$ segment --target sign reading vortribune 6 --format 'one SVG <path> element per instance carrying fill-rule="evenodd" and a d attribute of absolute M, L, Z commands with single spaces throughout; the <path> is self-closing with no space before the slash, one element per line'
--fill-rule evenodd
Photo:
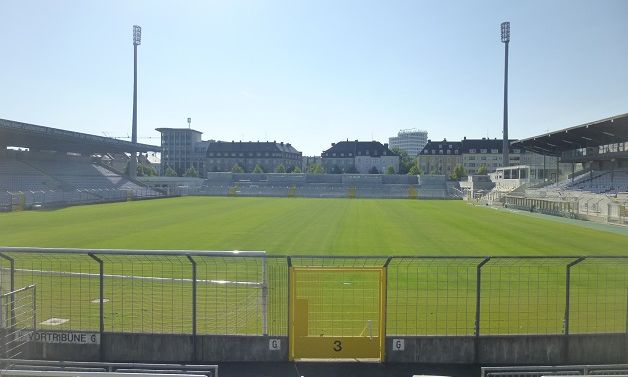
<path fill-rule="evenodd" d="M 73 332 L 59 331 L 49 332 L 41 331 L 22 331 L 20 335 L 29 341 L 45 343 L 83 344 L 100 344 L 100 333 L 94 333 Z"/>

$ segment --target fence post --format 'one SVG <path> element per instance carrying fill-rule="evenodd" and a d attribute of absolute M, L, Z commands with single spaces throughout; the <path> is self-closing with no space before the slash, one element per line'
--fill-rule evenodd
<path fill-rule="evenodd" d="M 197 264 L 190 254 L 186 256 L 190 262 L 192 266 L 192 340 L 193 354 L 192 361 L 197 361 Z"/>
<path fill-rule="evenodd" d="M 99 355 L 100 361 L 104 361 L 104 349 L 103 345 L 104 339 L 103 333 L 104 335 L 104 264 L 103 260 L 98 257 L 93 253 L 88 253 L 89 257 L 96 261 L 99 265 L 99 332 L 100 340 L 99 351 Z"/>
<path fill-rule="evenodd" d="M 10 262 L 10 292 L 15 292 L 15 262 L 14 258 L 8 256 L 0 252 L 0 257 Z M 10 309 L 11 313 L 10 315 L 11 319 L 11 325 L 12 327 L 16 325 L 15 320 L 16 322 L 15 315 L 15 302 L 13 294 L 10 299 L 11 301 Z"/>
<path fill-rule="evenodd" d="M 486 263 L 490 261 L 491 257 L 486 257 L 476 266 L 476 311 L 474 327 L 475 344 L 474 357 L 477 364 L 479 361 L 479 343 L 480 329 L 481 307 L 481 269 Z"/>
<path fill-rule="evenodd" d="M 570 350 L 569 332 L 570 318 L 570 288 L 571 272 L 571 268 L 577 264 L 585 260 L 585 257 L 580 257 L 566 265 L 566 271 L 565 306 L 565 311 L 563 323 L 563 343 L 562 362 L 564 363 L 568 362 Z"/>
<path fill-rule="evenodd" d="M 33 312 L 33 332 L 35 332 L 37 328 L 37 317 L 36 298 L 36 294 L 37 290 L 36 289 L 36 285 L 33 285 L 33 294 L 32 292 L 33 298 L 32 306 Z"/>
<path fill-rule="evenodd" d="M 572 267 L 586 259 L 585 257 L 581 257 L 569 263 L 566 267 L 566 295 L 564 320 L 563 325 L 564 331 L 564 335 L 569 335 L 569 330 L 570 308 L 570 281 L 571 267 Z"/>
<path fill-rule="evenodd" d="M 382 355 L 381 359 L 385 362 L 387 357 L 386 346 L 387 323 L 388 313 L 387 314 L 388 306 L 388 299 L 387 295 L 388 289 L 388 268 L 393 258 L 394 257 L 388 257 L 382 267 L 383 267 L 384 281 L 379 283 L 386 285 L 382 291 L 382 300 L 381 304 L 383 309 L 382 309 L 384 313 L 380 316 L 382 319 L 380 326 L 382 327 L 381 333 L 383 338 L 380 342 L 381 342 L 381 349 L 380 354 Z"/>
<path fill-rule="evenodd" d="M 293 343 L 292 336 L 292 327 L 293 327 L 291 310 L 292 310 L 291 306 L 292 296 L 291 278 L 292 260 L 290 256 L 286 256 L 287 272 L 287 315 L 288 323 L 287 327 L 288 345 L 288 357 L 290 361 L 292 361 L 291 356 L 292 358 L 292 347 Z"/>
<path fill-rule="evenodd" d="M 267 337 L 268 333 L 268 317 L 267 313 L 268 307 L 268 284 L 267 286 L 268 281 L 266 277 L 266 256 L 262 256 L 262 263 L 261 267 L 262 281 L 261 293 L 262 297 L 261 296 L 262 302 L 261 301 L 262 311 L 262 335 Z"/>

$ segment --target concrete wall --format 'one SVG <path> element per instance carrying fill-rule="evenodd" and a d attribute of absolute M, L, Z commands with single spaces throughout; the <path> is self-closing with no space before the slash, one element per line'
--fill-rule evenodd
<path fill-rule="evenodd" d="M 275 183 L 273 182 L 284 183 L 306 183 L 306 174 L 302 173 L 278 173 L 276 174 L 268 174 L 267 177 L 269 183 Z"/>
<path fill-rule="evenodd" d="M 306 182 L 309 183 L 322 183 L 331 184 L 338 183 L 338 184 L 342 183 L 342 175 L 340 174 L 307 174 L 306 177 Z"/>
<path fill-rule="evenodd" d="M 472 336 L 448 337 L 425 336 L 421 337 L 387 337 L 386 358 L 387 362 L 414 362 L 444 364 L 467 364 L 477 362 L 482 365 L 528 365 L 539 364 L 550 365 L 579 363 L 583 364 L 622 363 L 628 362 L 628 335 L 620 334 L 579 334 L 570 336 L 558 335 L 524 335 L 502 336 L 482 336 L 477 339 Z M 393 351 L 393 343 L 395 339 L 405 339 L 405 351 Z"/>
<path fill-rule="evenodd" d="M 447 181 L 447 177 L 444 175 L 422 175 L 421 178 L 421 185 L 424 186 L 443 186 L 445 185 Z"/>
<path fill-rule="evenodd" d="M 229 172 L 207 172 L 207 180 L 208 180 L 215 183 L 215 182 L 219 182 L 230 183 L 233 181 L 233 173 Z"/>
<path fill-rule="evenodd" d="M 100 350 L 99 345 L 67 344 L 55 344 L 31 342 L 24 349 L 24 354 L 20 358 L 27 359 L 62 360 L 75 361 L 100 361 Z"/>
<path fill-rule="evenodd" d="M 603 363 L 628 363 L 628 336 L 624 334 L 579 334 L 570 336 L 554 335 L 483 336 L 478 338 L 471 336 L 427 336 L 415 337 L 389 336 L 386 340 L 386 362 L 401 363 L 458 364 L 505 365 L 528 365 L 539 364 L 552 365 L 574 363 L 588 364 Z M 288 361 L 288 337 L 201 335 L 197 337 L 196 355 L 192 336 L 177 334 L 141 334 L 107 333 L 102 336 L 101 345 L 53 344 L 32 343 L 28 346 L 25 358 L 58 360 L 99 361 L 102 353 L 103 361 L 126 362 L 204 363 L 236 361 Z M 405 343 L 404 351 L 393 351 L 395 339 L 403 339 Z M 280 339 L 281 350 L 269 350 L 270 339 Z"/>
<path fill-rule="evenodd" d="M 234 183 L 235 182 L 241 181 L 260 182 L 267 181 L 267 174 L 265 173 L 233 173 L 232 175 Z"/>
<path fill-rule="evenodd" d="M 349 185 L 359 185 L 363 184 L 368 185 L 382 185 L 382 175 L 376 174 L 342 174 L 342 183 Z"/>
<path fill-rule="evenodd" d="M 100 361 L 102 352 L 102 361 L 119 362 L 191 363 L 196 362 L 253 361 L 286 361 L 288 357 L 288 337 L 201 335 L 197 336 L 196 356 L 194 352 L 193 336 L 184 334 L 148 334 L 104 333 L 100 345 L 92 344 L 63 344 L 29 343 L 23 358 L 55 360 L 90 361 Z M 272 351 L 268 348 L 271 339 L 279 339 L 281 344 L 280 350 Z"/>
<path fill-rule="evenodd" d="M 382 175 L 382 182 L 385 184 L 410 184 L 414 185 L 419 184 L 418 177 L 419 176 L 413 175 Z"/>
<path fill-rule="evenodd" d="M 474 337 L 463 337 L 431 336 L 417 337 L 389 336 L 386 340 L 386 362 L 414 362 L 444 364 L 465 364 L 474 363 L 475 341 Z M 405 349 L 402 351 L 393 351 L 393 342 L 397 339 L 403 339 L 405 344 Z"/>

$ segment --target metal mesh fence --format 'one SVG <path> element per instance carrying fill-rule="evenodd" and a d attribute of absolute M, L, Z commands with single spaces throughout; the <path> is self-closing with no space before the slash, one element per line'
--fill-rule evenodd
<path fill-rule="evenodd" d="M 262 313 L 268 301 L 265 295 L 265 257 L 254 257 L 246 258 L 236 257 L 204 258 L 194 257 L 198 264 L 198 282 L 197 295 L 199 333 L 206 334 L 233 334 L 238 335 L 267 333 L 266 316 Z"/>
<path fill-rule="evenodd" d="M 391 335 L 472 335 L 474 331 L 474 323 L 476 312 L 476 266 L 483 260 L 480 258 L 393 258 L 388 268 L 387 333 Z"/>
<path fill-rule="evenodd" d="M 23 347 L 29 340 L 30 335 L 36 328 L 37 319 L 36 306 L 36 285 L 30 285 L 19 289 L 0 295 L 0 355 L 6 359 L 16 359 L 22 357 Z"/>
<path fill-rule="evenodd" d="M 559 258 L 509 258 L 507 259 L 493 259 L 483 267 L 481 293 L 482 308 L 480 328 L 482 334 L 558 334 L 562 333 L 565 308 L 565 266 L 572 260 Z"/>
<path fill-rule="evenodd" d="M 29 285 L 37 285 L 36 301 L 37 325 L 39 330 L 98 331 L 134 333 L 208 334 L 231 335 L 288 335 L 290 268 L 348 269 L 386 268 L 385 326 L 387 335 L 418 336 L 438 335 L 461 336 L 523 334 L 604 333 L 628 333 L 628 257 L 559 257 L 391 257 L 269 256 L 262 253 L 243 253 L 175 251 L 156 253 L 150 251 L 54 250 L 0 248 L 0 294 Z M 342 285 L 343 281 L 362 281 L 353 275 L 342 281 L 325 278 L 324 271 L 315 276 L 316 283 L 301 282 L 310 297 L 316 296 L 322 313 L 327 310 L 349 312 L 351 299 L 365 308 L 364 297 L 357 285 Z"/>
<path fill-rule="evenodd" d="M 15 287 L 22 287 L 33 284 L 37 286 L 37 308 L 39 325 L 42 329 L 83 330 L 93 330 L 98 329 L 99 318 L 98 313 L 99 308 L 98 303 L 93 301 L 98 298 L 98 283 L 99 279 L 98 266 L 87 254 L 77 255 L 72 255 L 53 253 L 16 253 L 11 255 L 15 262 L 14 277 Z"/>
<path fill-rule="evenodd" d="M 628 258 L 588 258 L 572 268 L 571 274 L 570 327 L 572 333 L 628 333 Z"/>
<path fill-rule="evenodd" d="M 104 301 L 105 330 L 113 332 L 179 333 L 191 333 L 192 329 L 191 304 L 192 286 L 191 265 L 185 256 L 137 255 L 99 255 L 104 265 Z M 94 298 L 94 303 L 99 304 L 98 294 Z"/>

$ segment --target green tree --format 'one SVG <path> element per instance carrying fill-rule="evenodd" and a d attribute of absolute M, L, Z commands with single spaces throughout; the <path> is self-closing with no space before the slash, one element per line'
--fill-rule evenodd
<path fill-rule="evenodd" d="M 264 171 L 262 167 L 258 164 L 257 163 L 252 172 L 253 173 L 264 173 Z"/>
<path fill-rule="evenodd" d="M 292 169 L 291 173 L 299 174 L 297 173 L 302 173 L 302 171 L 300 167 L 299 166 L 295 166 L 293 170 Z"/>
<path fill-rule="evenodd" d="M 479 175 L 486 175 L 487 173 L 487 166 L 484 164 L 480 164 L 482 165 L 478 168 L 477 173 Z"/>
<path fill-rule="evenodd" d="M 154 167 L 145 165 L 142 164 L 143 174 L 146 176 L 156 176 L 157 174 L 157 173 Z"/>
<path fill-rule="evenodd" d="M 414 164 L 410 169 L 407 174 L 410 175 L 419 175 L 421 174 L 420 170 L 417 165 L 418 164 Z"/>
<path fill-rule="evenodd" d="M 324 174 L 325 171 L 323 167 L 319 164 L 313 164 L 308 167 L 308 171 L 307 172 L 311 174 Z"/>
<path fill-rule="evenodd" d="M 231 169 L 231 172 L 234 173 L 244 173 L 244 169 L 238 164 L 236 162 Z"/>
<path fill-rule="evenodd" d="M 394 167 L 392 166 L 388 166 L 386 169 L 385 174 L 390 175 L 394 175 L 395 173 Z"/>
<path fill-rule="evenodd" d="M 378 169 L 374 166 L 369 170 L 369 174 L 379 174 L 379 173 Z"/>
<path fill-rule="evenodd" d="M 157 174 L 156 170 L 151 166 L 147 166 L 141 163 L 140 162 L 137 166 L 137 176 L 156 176 Z M 128 174 L 129 168 L 129 163 L 127 163 L 127 165 L 125 169 L 125 173 Z"/>
<path fill-rule="evenodd" d="M 451 179 L 455 180 L 459 180 L 466 175 L 466 173 L 463 167 L 459 164 L 454 168 L 454 169 L 451 175 L 450 176 Z"/>
<path fill-rule="evenodd" d="M 350 166 L 346 171 L 346 173 L 353 174 L 355 174 L 359 173 L 357 169 L 356 170 L 355 166 Z"/>
<path fill-rule="evenodd" d="M 198 177 L 199 175 L 198 171 L 192 166 L 191 167 L 187 169 L 184 175 L 186 177 Z"/>
<path fill-rule="evenodd" d="M 168 165 L 165 171 L 165 176 L 168 177 L 178 177 L 178 175 L 176 171 L 172 168 L 169 166 Z"/>
<path fill-rule="evenodd" d="M 405 151 L 397 147 L 396 147 L 391 150 L 399 156 L 399 174 L 407 174 L 414 163 L 416 165 L 416 157 L 411 156 Z"/>
<path fill-rule="evenodd" d="M 284 165 L 282 164 L 280 164 L 276 166 L 274 172 L 277 173 L 286 173 L 286 169 Z"/>

